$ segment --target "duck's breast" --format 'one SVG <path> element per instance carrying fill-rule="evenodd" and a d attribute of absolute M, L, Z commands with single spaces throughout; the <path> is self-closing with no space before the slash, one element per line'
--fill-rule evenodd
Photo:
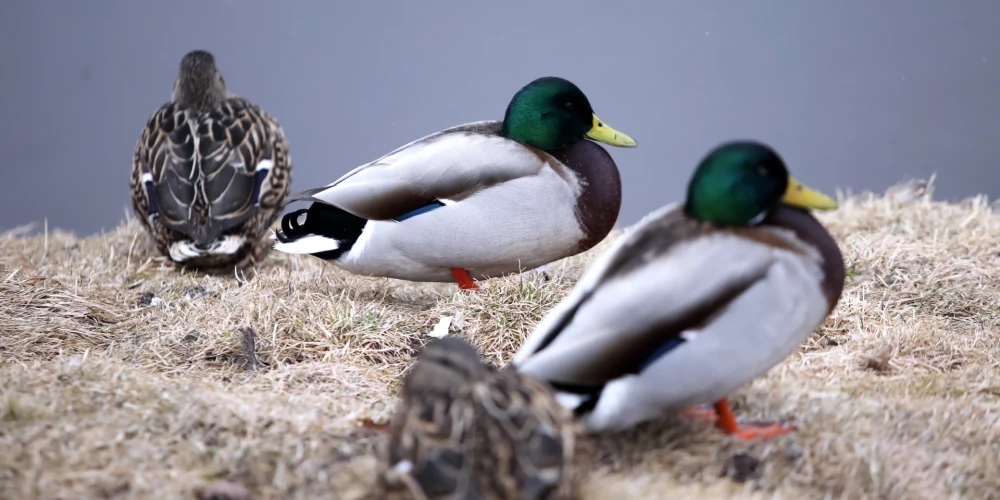
<path fill-rule="evenodd" d="M 550 154 L 579 176 L 581 189 L 576 201 L 576 216 L 585 236 L 580 242 L 579 251 L 584 251 L 594 246 L 606 237 L 617 221 L 621 204 L 621 183 L 620 174 L 612 157 L 603 147 L 589 140 L 581 140 L 569 146 L 554 151 Z"/>
<path fill-rule="evenodd" d="M 798 239 L 816 249 L 822 261 L 822 268 L 823 274 L 822 287 L 829 303 L 829 312 L 836 306 L 842 293 L 846 278 L 846 273 L 842 253 L 837 242 L 823 225 L 808 211 L 780 205 L 776 210 L 772 211 L 762 223 L 783 228 L 793 231 Z"/>

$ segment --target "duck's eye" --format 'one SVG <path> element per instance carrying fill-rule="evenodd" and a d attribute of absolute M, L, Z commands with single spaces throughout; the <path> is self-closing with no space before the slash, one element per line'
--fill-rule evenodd
<path fill-rule="evenodd" d="M 771 175 L 771 171 L 767 167 L 763 165 L 760 165 L 756 167 L 756 171 L 758 175 L 763 177 L 767 177 Z"/>
<path fill-rule="evenodd" d="M 574 111 L 575 109 L 575 104 L 571 101 L 565 101 L 563 105 L 564 108 L 570 111 Z"/>

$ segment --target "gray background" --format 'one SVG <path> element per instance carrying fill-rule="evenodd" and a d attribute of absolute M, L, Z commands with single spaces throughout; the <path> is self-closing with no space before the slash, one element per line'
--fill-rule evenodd
<path fill-rule="evenodd" d="M 500 119 L 512 94 L 531 79 L 550 74 L 569 78 L 583 89 L 604 121 L 638 139 L 637 150 L 610 149 L 623 175 L 624 199 L 619 224 L 630 224 L 650 210 L 681 197 L 694 164 L 715 143 L 737 137 L 761 138 L 777 148 L 800 180 L 819 189 L 881 190 L 900 179 L 939 172 L 936 195 L 953 199 L 980 193 L 1000 194 L 996 157 L 1000 142 L 1000 3 L 995 0 L 573 1 L 510 0 L 336 1 L 187 0 L 3 0 L 0 4 L 0 154 L 0 229 L 48 218 L 49 224 L 86 234 L 112 227 L 123 219 L 128 198 L 127 179 L 133 147 L 149 114 L 168 99 L 180 57 L 196 47 L 214 52 L 231 88 L 277 116 L 289 135 L 294 163 L 293 190 L 325 184 L 352 168 L 416 138 L 454 124 L 483 119 Z"/>

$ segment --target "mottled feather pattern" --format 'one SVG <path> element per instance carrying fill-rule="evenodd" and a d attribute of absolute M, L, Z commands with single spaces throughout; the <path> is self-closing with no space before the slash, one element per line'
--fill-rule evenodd
<path fill-rule="evenodd" d="M 470 499 L 533 499 L 572 498 L 573 490 L 570 469 L 573 459 L 575 426 L 568 411 L 556 402 L 548 386 L 511 370 L 496 371 L 473 358 L 483 370 L 470 373 L 466 371 L 451 378 L 445 387 L 430 388 L 429 384 L 405 383 L 382 453 L 379 478 L 383 498 Z M 442 371 L 456 369 L 446 361 L 421 359 L 411 374 L 433 362 Z M 458 340 L 446 337 L 445 343 Z"/>
<path fill-rule="evenodd" d="M 490 448 L 491 453 L 481 452 L 478 466 L 481 476 L 492 481 L 491 490 L 497 492 L 497 498 L 566 498 L 571 493 L 568 466 L 573 461 L 574 433 L 567 410 L 556 403 L 550 389 L 530 377 L 511 371 L 496 372 L 488 382 L 474 385 L 472 389 L 478 401 L 485 439 L 477 440 L 481 445 Z M 494 443 L 510 443 L 510 447 L 498 446 Z"/>
<path fill-rule="evenodd" d="M 172 242 L 189 239 L 206 244 L 226 234 L 238 234 L 247 237 L 245 248 L 231 256 L 212 256 L 190 264 L 208 266 L 233 263 L 251 254 L 255 258 L 261 258 L 270 247 L 262 239 L 279 214 L 290 185 L 291 161 L 284 132 L 276 120 L 247 100 L 237 97 L 230 97 L 214 108 L 204 112 L 180 108 L 173 102 L 165 104 L 150 117 L 135 150 L 131 180 L 133 206 L 138 217 L 150 230 L 161 252 L 165 253 Z M 146 215 L 149 202 L 143 180 L 143 174 L 149 174 L 156 186 L 158 217 L 151 221 Z M 254 206 L 255 170 L 262 160 L 271 160 L 270 170 L 259 192 L 259 207 Z"/>

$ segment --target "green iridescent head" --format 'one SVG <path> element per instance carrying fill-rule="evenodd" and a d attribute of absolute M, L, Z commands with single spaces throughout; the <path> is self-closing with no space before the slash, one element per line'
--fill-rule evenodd
<path fill-rule="evenodd" d="M 768 213 L 780 204 L 809 209 L 830 210 L 837 208 L 837 203 L 828 196 L 807 187 L 790 177 L 784 162 L 773 149 L 764 144 L 753 141 L 735 141 L 722 144 L 711 151 L 700 163 L 689 184 L 684 210 L 688 217 L 714 223 L 732 225 L 752 225 L 764 218 Z"/>
<path fill-rule="evenodd" d="M 516 93 L 507 107 L 501 132 L 503 136 L 543 150 L 553 150 L 587 138 L 621 147 L 636 147 L 637 143 L 631 137 L 608 126 L 596 116 L 586 95 L 573 83 L 559 77 L 542 77 L 531 82 Z"/>

